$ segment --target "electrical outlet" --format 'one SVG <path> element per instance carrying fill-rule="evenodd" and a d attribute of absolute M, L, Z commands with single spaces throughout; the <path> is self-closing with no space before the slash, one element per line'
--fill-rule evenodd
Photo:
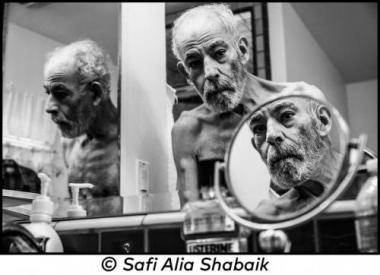
<path fill-rule="evenodd" d="M 137 159 L 136 162 L 138 187 L 140 192 L 148 192 L 149 190 L 150 164 L 149 162 Z"/>

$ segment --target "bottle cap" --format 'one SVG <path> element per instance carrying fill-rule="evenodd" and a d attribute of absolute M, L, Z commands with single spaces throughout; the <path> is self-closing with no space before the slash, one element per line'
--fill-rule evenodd
<path fill-rule="evenodd" d="M 84 217 L 88 214 L 86 214 L 86 210 L 79 204 L 79 189 L 84 188 L 93 188 L 94 186 L 93 184 L 89 183 L 71 183 L 70 182 L 69 187 L 71 187 L 72 193 L 72 199 L 73 197 L 72 203 L 68 209 L 67 212 L 68 217 Z"/>
<path fill-rule="evenodd" d="M 31 222 L 51 222 L 54 209 L 54 207 L 53 203 L 49 197 L 47 195 L 48 189 L 51 182 L 51 178 L 49 177 L 44 173 L 38 173 L 38 176 L 41 182 L 41 195 L 38 196 L 33 200 L 32 205 L 32 209 L 30 219 Z"/>

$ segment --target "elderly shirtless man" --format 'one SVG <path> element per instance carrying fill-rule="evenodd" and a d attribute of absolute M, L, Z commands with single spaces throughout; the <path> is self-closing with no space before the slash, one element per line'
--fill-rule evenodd
<path fill-rule="evenodd" d="M 246 66 L 249 61 L 249 51 L 247 39 L 239 33 L 232 11 L 224 4 L 208 4 L 191 9 L 182 14 L 174 23 L 172 37 L 172 50 L 179 61 L 177 65 L 178 69 L 186 78 L 189 84 L 193 86 L 201 97 L 204 103 L 195 109 L 182 113 L 172 130 L 173 153 L 178 175 L 177 186 L 179 192 L 181 204 L 187 201 L 192 201 L 198 198 L 197 166 L 199 161 L 214 159 L 223 159 L 234 130 L 244 115 L 249 113 L 255 106 L 279 94 L 285 89 L 303 90 L 303 83 L 278 83 L 262 79 L 249 73 Z"/>
<path fill-rule="evenodd" d="M 69 182 L 83 183 L 88 182 L 94 184 L 93 189 L 81 193 L 87 199 L 119 195 L 119 157 L 118 134 L 118 121 L 117 110 L 110 99 L 110 74 L 108 66 L 108 58 L 96 43 L 90 40 L 82 40 L 57 49 L 51 53 L 45 65 L 44 72 L 44 87 L 48 96 L 46 108 L 46 112 L 50 114 L 52 120 L 58 125 L 63 137 L 63 149 L 64 159 L 68 169 Z M 111 209 L 97 209 L 96 205 L 92 205 L 91 213 L 113 212 L 121 205 L 110 205 L 102 207 Z"/>

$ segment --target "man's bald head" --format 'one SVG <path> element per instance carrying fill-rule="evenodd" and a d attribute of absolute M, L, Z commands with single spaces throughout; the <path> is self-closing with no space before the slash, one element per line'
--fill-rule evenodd
<path fill-rule="evenodd" d="M 206 25 L 217 24 L 224 29 L 225 33 L 229 34 L 232 38 L 237 40 L 239 33 L 237 26 L 237 23 L 230 8 L 224 4 L 208 4 L 200 6 L 190 9 L 185 12 L 178 18 L 174 21 L 174 25 L 172 31 L 172 50 L 178 60 L 183 60 L 179 49 L 178 40 L 181 36 L 187 36 L 188 26 L 191 26 L 193 30 L 198 24 L 201 29 Z"/>
<path fill-rule="evenodd" d="M 98 45 L 98 44 L 91 40 L 81 40 L 69 44 L 65 46 L 56 48 L 54 51 L 49 54 L 44 69 L 45 78 L 53 71 L 59 67 L 61 69 L 64 67 L 73 71 L 75 77 L 79 83 L 84 83 L 96 80 L 102 85 L 103 89 L 109 93 L 110 89 L 110 73 L 109 68 L 110 58 Z"/>
<path fill-rule="evenodd" d="M 281 91 L 281 95 L 302 94 L 313 97 L 314 98 L 323 102 L 325 102 L 326 98 L 324 94 L 319 88 L 315 86 L 302 81 L 298 82 L 288 83 L 290 84 L 286 86 L 286 88 Z"/>

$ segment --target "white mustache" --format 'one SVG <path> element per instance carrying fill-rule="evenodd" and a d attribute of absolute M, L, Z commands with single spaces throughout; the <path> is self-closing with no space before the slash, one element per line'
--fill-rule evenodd
<path fill-rule="evenodd" d="M 278 161 L 290 158 L 299 159 L 297 160 L 303 161 L 303 156 L 299 153 L 300 152 L 293 147 L 295 146 L 289 146 L 287 145 L 283 147 L 285 148 L 277 148 L 271 151 L 268 151 L 267 159 L 267 163 L 269 167 L 273 167 Z"/>

